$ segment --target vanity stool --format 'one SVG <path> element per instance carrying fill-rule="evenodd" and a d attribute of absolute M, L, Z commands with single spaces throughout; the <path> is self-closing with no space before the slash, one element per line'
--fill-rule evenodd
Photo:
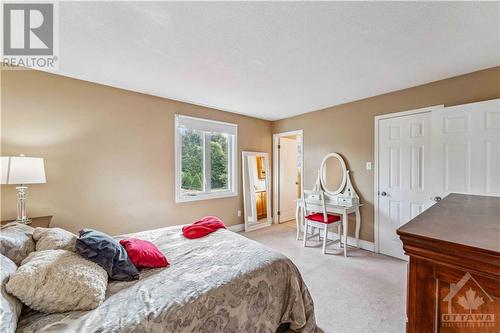
<path fill-rule="evenodd" d="M 337 227 L 338 229 L 338 235 L 341 235 L 342 225 L 340 216 L 336 215 L 328 214 L 326 210 L 324 195 L 323 191 L 312 191 L 304 190 L 304 198 L 315 197 L 313 198 L 318 198 L 321 203 L 322 209 L 319 213 L 308 209 L 308 201 L 304 200 L 304 226 L 303 247 L 307 246 L 306 242 L 309 237 L 316 236 L 313 234 L 312 236 L 308 236 L 308 227 L 314 227 L 318 229 L 318 237 L 321 237 L 321 230 L 323 230 L 323 254 L 326 254 L 326 247 L 328 242 L 334 243 L 339 242 L 342 247 L 342 245 L 340 236 L 338 241 L 328 241 L 328 234 L 330 226 Z"/>

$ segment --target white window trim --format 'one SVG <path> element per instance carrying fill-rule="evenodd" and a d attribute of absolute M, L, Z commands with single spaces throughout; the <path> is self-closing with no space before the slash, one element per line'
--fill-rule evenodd
<path fill-rule="evenodd" d="M 237 142 L 238 132 L 238 128 L 237 124 L 216 121 L 208 119 L 192 117 L 178 114 L 175 114 L 174 128 L 175 144 L 175 189 L 176 203 L 196 201 L 214 199 L 232 197 L 238 196 L 238 159 L 236 158 L 238 154 L 238 146 Z M 228 175 L 232 190 L 228 191 L 214 192 L 204 193 L 192 196 L 183 196 L 181 193 L 181 186 L 182 182 L 181 175 L 181 145 L 182 141 L 178 128 L 179 119 L 180 117 L 212 123 L 218 125 L 235 126 L 235 133 L 232 140 L 229 141 L 228 151 L 231 151 L 231 171 Z M 207 149 L 208 140 L 204 139 L 205 144 L 204 151 L 204 166 L 207 162 L 208 157 L 205 153 Z M 208 186 L 205 183 L 207 176 L 204 179 L 204 187 Z"/>

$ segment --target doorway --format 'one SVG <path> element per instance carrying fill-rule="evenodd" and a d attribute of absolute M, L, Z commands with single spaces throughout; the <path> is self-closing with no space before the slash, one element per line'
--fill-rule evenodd
<path fill-rule="evenodd" d="M 274 220 L 277 223 L 284 223 L 295 219 L 297 199 L 301 197 L 303 185 L 303 130 L 273 134 L 273 151 L 274 161 L 273 166 L 274 188 Z"/>

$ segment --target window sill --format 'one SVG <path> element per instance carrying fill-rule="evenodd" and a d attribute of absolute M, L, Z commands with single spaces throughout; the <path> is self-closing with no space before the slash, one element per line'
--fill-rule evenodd
<path fill-rule="evenodd" d="M 225 198 L 233 197 L 237 197 L 239 193 L 235 192 L 224 192 L 220 193 L 214 192 L 216 193 L 203 194 L 192 196 L 181 196 L 177 195 L 176 198 L 176 203 L 180 203 L 187 202 L 196 201 L 207 200 Z"/>

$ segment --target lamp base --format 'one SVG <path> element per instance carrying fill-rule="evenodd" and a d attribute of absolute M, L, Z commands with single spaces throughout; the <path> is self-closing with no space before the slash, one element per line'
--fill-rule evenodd
<path fill-rule="evenodd" d="M 29 224 L 31 223 L 30 219 L 27 218 L 26 207 L 27 187 L 23 185 L 19 185 L 21 186 L 16 187 L 17 193 L 17 215 L 16 222 L 25 224 Z"/>
<path fill-rule="evenodd" d="M 17 219 L 13 222 L 25 224 L 27 225 L 31 224 L 31 219 L 27 218 L 25 219 Z"/>

